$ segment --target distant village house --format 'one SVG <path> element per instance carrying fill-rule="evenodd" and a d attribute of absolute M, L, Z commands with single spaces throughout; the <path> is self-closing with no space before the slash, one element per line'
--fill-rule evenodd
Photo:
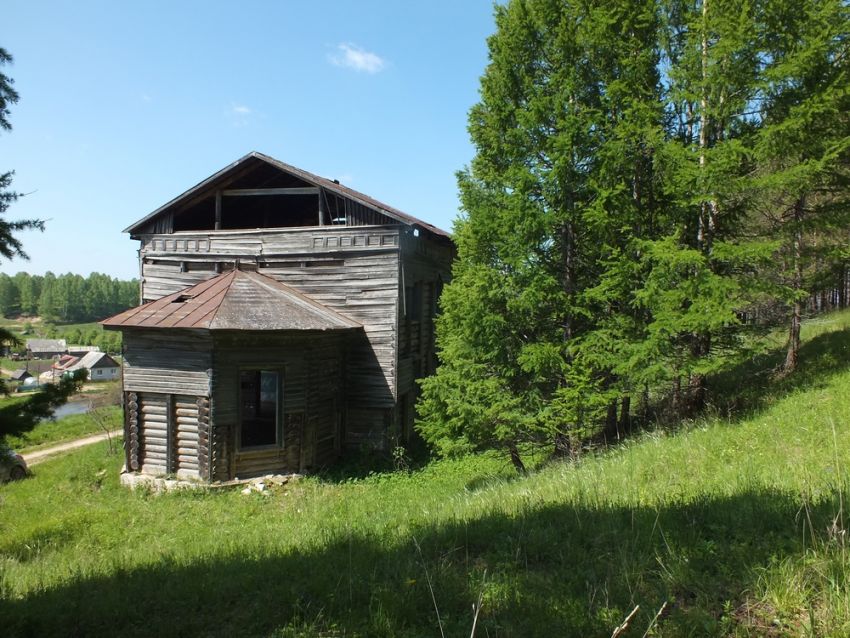
<path fill-rule="evenodd" d="M 97 351 L 90 351 L 81 357 L 68 354 L 61 355 L 58 360 L 45 375 L 54 379 L 68 373 L 73 373 L 82 370 L 86 370 L 88 380 L 95 381 L 106 381 L 120 379 L 120 364 L 107 354 Z"/>
<path fill-rule="evenodd" d="M 67 345 L 65 339 L 28 339 L 26 342 L 27 357 L 35 359 L 49 359 L 58 356 L 67 352 Z"/>
<path fill-rule="evenodd" d="M 10 381 L 16 381 L 24 384 L 27 380 L 32 378 L 32 376 L 27 369 L 19 369 L 12 372 L 10 376 Z"/>

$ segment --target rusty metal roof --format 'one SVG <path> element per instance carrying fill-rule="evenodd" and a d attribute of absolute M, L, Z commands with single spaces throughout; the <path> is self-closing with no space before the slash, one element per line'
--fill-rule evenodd
<path fill-rule="evenodd" d="M 269 277 L 253 272 L 233 270 L 159 299 L 128 310 L 100 322 L 106 328 L 182 328 L 216 330 L 284 331 L 289 330 L 334 330 L 358 328 L 360 324 L 294 289 Z"/>
<path fill-rule="evenodd" d="M 244 163 L 253 159 L 262 161 L 299 178 L 308 183 L 352 200 L 377 211 L 395 220 L 417 228 L 421 228 L 441 237 L 451 238 L 449 233 L 433 225 L 332 180 L 326 179 L 299 168 L 287 164 L 267 155 L 253 151 L 214 174 L 138 221 L 126 228 L 123 232 L 134 233 L 147 222 L 169 209 L 196 195 L 208 187 L 212 187 L 216 182 L 225 177 Z"/>

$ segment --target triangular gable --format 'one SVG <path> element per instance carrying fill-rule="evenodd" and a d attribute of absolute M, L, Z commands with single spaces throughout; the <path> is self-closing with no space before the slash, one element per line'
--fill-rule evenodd
<path fill-rule="evenodd" d="M 333 180 L 323 178 L 258 152 L 251 152 L 201 182 L 143 218 L 123 230 L 132 235 L 147 232 L 146 229 L 152 226 L 159 217 L 172 213 L 179 213 L 186 206 L 202 197 L 211 195 L 218 189 L 224 188 L 235 179 L 259 163 L 274 167 L 312 187 L 319 188 L 372 210 L 392 220 L 415 228 L 419 228 L 441 237 L 450 238 L 449 233 L 364 194 L 349 188 Z"/>

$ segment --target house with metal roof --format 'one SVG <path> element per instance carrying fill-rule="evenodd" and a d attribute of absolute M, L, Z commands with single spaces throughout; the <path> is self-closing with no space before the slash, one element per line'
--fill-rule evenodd
<path fill-rule="evenodd" d="M 28 356 L 32 358 L 41 359 L 48 359 L 63 354 L 67 352 L 67 345 L 65 339 L 28 339 L 25 344 Z"/>
<path fill-rule="evenodd" d="M 449 277 L 454 245 L 446 232 L 350 188 L 257 153 L 250 153 L 125 229 L 139 244 L 139 261 L 142 304 L 104 321 L 103 327 L 123 332 L 126 463 L 127 472 L 221 481 L 270 473 L 307 471 L 331 463 L 348 448 L 387 448 L 411 437 L 417 379 L 434 371 L 434 322 L 440 290 Z"/>
<path fill-rule="evenodd" d="M 27 369 L 17 369 L 10 374 L 10 380 L 19 382 L 23 383 L 28 379 L 32 378 L 32 376 Z"/>
<path fill-rule="evenodd" d="M 81 370 L 86 370 L 88 380 L 93 381 L 104 381 L 115 380 L 120 377 L 120 364 L 107 354 L 99 351 L 89 351 L 81 357 L 74 357 L 74 361 L 64 367 L 64 371 L 72 373 Z"/>

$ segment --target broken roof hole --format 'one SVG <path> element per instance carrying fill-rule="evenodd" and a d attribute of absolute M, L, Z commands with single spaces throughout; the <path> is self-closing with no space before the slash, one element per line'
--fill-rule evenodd
<path fill-rule="evenodd" d="M 171 303 L 183 303 L 190 300 L 194 298 L 195 295 L 183 294 L 180 295 L 171 301 L 173 302 Z"/>

